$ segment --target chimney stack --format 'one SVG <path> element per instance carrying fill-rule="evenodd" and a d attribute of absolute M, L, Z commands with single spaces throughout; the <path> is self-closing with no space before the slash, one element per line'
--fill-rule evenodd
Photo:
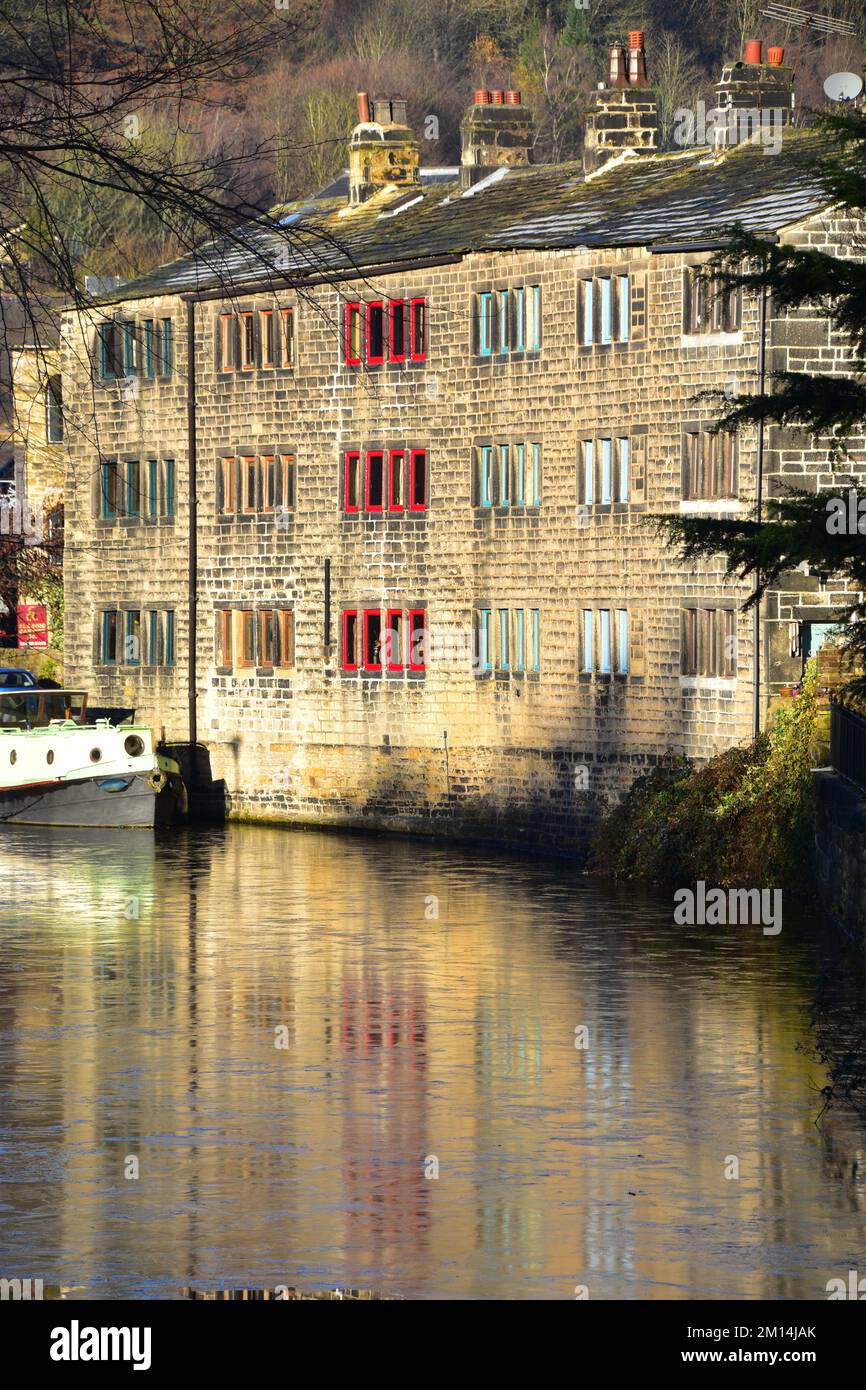
<path fill-rule="evenodd" d="M 764 62 L 762 40 L 748 40 L 745 45 L 743 60 L 724 65 L 721 78 L 715 89 L 716 107 L 712 114 L 713 145 L 717 149 L 723 149 L 747 140 L 757 133 L 762 124 L 780 130 L 790 124 L 794 105 L 793 67 L 783 66 L 784 52 L 782 48 L 770 46 Z"/>
<path fill-rule="evenodd" d="M 357 206 L 384 189 L 402 192 L 420 185 L 419 165 L 420 159 L 418 146 L 413 133 L 407 124 L 406 101 L 399 97 L 375 97 L 371 104 L 367 93 L 358 92 L 359 121 L 352 132 L 349 153 L 349 205 Z"/>
<path fill-rule="evenodd" d="M 584 167 L 588 173 L 600 167 L 612 157 L 629 148 L 653 152 L 658 146 L 658 112 L 657 103 L 648 82 L 643 31 L 631 31 L 628 36 L 627 61 L 625 44 L 615 43 L 610 47 L 608 84 L 597 92 L 595 109 L 585 114 Z"/>
<path fill-rule="evenodd" d="M 520 92 L 512 89 L 487 91 L 475 90 L 473 105 L 469 107 L 461 123 L 461 155 L 460 186 L 465 190 L 500 167 L 522 167 L 529 165 L 533 140 L 533 125 L 531 113 L 522 103 Z"/>

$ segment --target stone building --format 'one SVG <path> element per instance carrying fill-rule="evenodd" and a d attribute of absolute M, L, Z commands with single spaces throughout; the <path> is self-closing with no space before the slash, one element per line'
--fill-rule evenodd
<path fill-rule="evenodd" d="M 670 751 L 701 758 L 750 737 L 773 692 L 798 678 L 811 624 L 828 621 L 839 594 L 798 573 L 762 605 L 757 643 L 743 585 L 723 582 L 723 561 L 684 567 L 658 535 L 652 517 L 672 512 L 749 514 L 783 482 L 826 485 L 832 475 L 823 444 L 778 431 L 712 434 L 716 410 L 698 392 L 753 390 L 763 367 L 849 371 L 849 350 L 819 314 L 780 315 L 753 294 L 717 293 L 696 274 L 736 223 L 760 234 L 853 255 L 851 229 L 814 176 L 818 136 L 788 128 L 774 153 L 760 138 L 658 153 L 644 83 L 635 81 L 634 143 L 601 139 L 606 113 L 623 116 L 612 87 L 599 93 L 589 162 L 533 167 L 519 94 L 478 92 L 463 125 L 462 169 L 424 171 L 399 101 L 362 99 L 348 177 L 279 213 L 284 231 L 252 227 L 242 243 L 189 256 L 125 286 L 87 318 L 68 316 L 63 339 L 64 396 L 70 427 L 67 491 L 67 678 L 103 705 L 134 705 L 170 745 L 198 749 L 191 778 L 232 816 L 440 833 L 579 849 L 594 807 Z M 756 63 L 754 91 L 776 89 Z"/>

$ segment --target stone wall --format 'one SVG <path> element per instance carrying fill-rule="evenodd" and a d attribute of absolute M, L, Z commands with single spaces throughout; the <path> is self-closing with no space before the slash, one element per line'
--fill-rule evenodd
<path fill-rule="evenodd" d="M 816 805 L 816 846 L 819 901 L 823 909 L 860 942 L 866 941 L 866 796 L 834 771 L 822 770 L 815 777 Z"/>

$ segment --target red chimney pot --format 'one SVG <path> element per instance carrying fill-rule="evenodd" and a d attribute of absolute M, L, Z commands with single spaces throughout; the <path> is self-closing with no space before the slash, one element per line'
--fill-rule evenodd
<path fill-rule="evenodd" d="M 492 99 L 492 103 L 499 105 L 505 104 L 505 93 L 503 89 L 493 89 L 491 93 Z"/>
<path fill-rule="evenodd" d="M 784 47 L 768 47 L 767 54 L 767 61 L 770 66 L 782 66 L 784 58 Z"/>
<path fill-rule="evenodd" d="M 762 40 L 748 40 L 745 45 L 744 61 L 748 64 L 762 64 Z"/>
<path fill-rule="evenodd" d="M 645 35 L 643 31 L 630 31 L 628 35 L 628 43 L 629 49 L 644 49 L 644 45 Z"/>
<path fill-rule="evenodd" d="M 483 105 L 490 104 L 491 96 L 490 91 L 486 89 L 476 89 L 474 93 L 474 105 Z"/>
<path fill-rule="evenodd" d="M 521 94 L 520 90 L 510 89 L 506 91 L 506 104 L 513 105 L 521 105 Z"/>
<path fill-rule="evenodd" d="M 358 114 L 360 123 L 366 123 L 370 121 L 370 111 L 369 98 L 367 92 L 358 92 L 357 96 Z"/>

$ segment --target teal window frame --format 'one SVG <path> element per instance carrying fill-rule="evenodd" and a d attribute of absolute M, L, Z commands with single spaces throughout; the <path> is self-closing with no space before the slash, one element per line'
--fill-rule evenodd
<path fill-rule="evenodd" d="M 530 316 L 531 332 L 528 336 L 528 350 L 532 352 L 540 351 L 541 345 L 541 285 L 532 285 L 530 289 Z"/>
<path fill-rule="evenodd" d="M 525 330 L 525 318 L 526 308 L 524 287 L 520 286 L 514 290 L 515 300 L 515 312 L 514 317 L 515 335 L 514 352 L 524 352 L 526 339 Z"/>
<path fill-rule="evenodd" d="M 482 356 L 492 356 L 493 348 L 492 340 L 493 318 L 493 297 L 492 292 L 481 292 L 479 296 L 479 351 Z"/>
<path fill-rule="evenodd" d="M 163 318 L 161 322 L 160 345 L 160 375 L 167 376 L 172 375 L 173 363 L 172 322 L 171 318 Z"/>
<path fill-rule="evenodd" d="M 523 674 L 525 670 L 525 654 L 524 647 L 525 641 L 524 618 L 524 608 L 517 608 L 515 612 L 515 671 L 519 674 Z"/>
<path fill-rule="evenodd" d="M 610 345 L 612 341 L 613 329 L 613 289 L 612 278 L 608 276 L 603 276 L 598 278 L 599 288 L 599 341 L 601 345 Z"/>
<path fill-rule="evenodd" d="M 117 379 L 117 362 L 109 350 L 109 338 L 115 334 L 118 326 L 115 321 L 111 320 L 98 325 L 99 357 L 99 373 L 101 378 L 110 380 Z"/>
<path fill-rule="evenodd" d="M 141 513 L 141 469 L 140 462 L 128 460 L 125 465 L 124 491 L 125 495 L 125 515 L 132 517 L 138 517 Z"/>
<path fill-rule="evenodd" d="M 583 609 L 582 651 L 582 663 L 581 668 L 584 673 L 591 673 L 594 668 L 594 615 L 592 609 Z"/>
<path fill-rule="evenodd" d="M 157 666 L 161 664 L 161 648 L 160 615 L 159 610 L 148 610 L 148 666 Z"/>
<path fill-rule="evenodd" d="M 516 449 L 515 505 L 522 508 L 525 504 L 525 443 L 517 443 Z"/>
<path fill-rule="evenodd" d="M 612 670 L 612 647 L 611 614 L 610 609 L 599 609 L 599 670 L 601 674 L 610 674 Z"/>
<path fill-rule="evenodd" d="M 498 669 L 504 672 L 510 671 L 510 662 L 509 639 L 510 634 L 509 625 L 509 610 L 502 607 L 499 611 L 499 658 Z"/>
<path fill-rule="evenodd" d="M 114 519 L 118 516 L 117 497 L 119 483 L 118 466 L 113 460 L 100 464 L 100 515 L 102 519 Z M 115 506 L 111 507 L 109 502 L 110 492 L 108 485 L 108 479 L 113 474 L 115 482 L 114 488 Z"/>
<path fill-rule="evenodd" d="M 493 507 L 493 474 L 492 470 L 493 454 L 492 446 L 486 445 L 481 447 L 480 456 L 479 500 L 482 507 Z"/>
<path fill-rule="evenodd" d="M 139 666 L 141 662 L 140 650 L 141 646 L 141 610 L 126 609 L 123 616 L 123 664 L 127 666 Z M 127 645 L 131 638 L 135 640 L 135 619 L 137 615 L 138 623 L 139 656 L 127 656 Z"/>
<path fill-rule="evenodd" d="M 103 610 L 101 614 L 100 649 L 101 665 L 117 665 L 117 645 L 120 627 L 120 615 L 118 610 Z"/>
<path fill-rule="evenodd" d="M 125 376 L 134 376 L 137 371 L 136 335 L 136 325 L 134 321 L 124 321 L 123 326 L 123 360 Z"/>
<path fill-rule="evenodd" d="M 492 610 L 488 608 L 480 608 L 478 612 L 478 648 L 477 657 L 479 673 L 486 674 L 492 670 L 491 647 L 491 628 Z"/>
<path fill-rule="evenodd" d="M 536 608 L 531 610 L 531 660 L 530 669 L 532 673 L 537 674 L 540 669 L 540 610 Z"/>
<path fill-rule="evenodd" d="M 630 280 L 628 274 L 618 276 L 619 320 L 619 342 L 628 342 L 630 335 Z"/>
<path fill-rule="evenodd" d="M 154 379 L 154 319 L 145 319 L 143 323 L 143 374 L 146 379 Z"/>
<path fill-rule="evenodd" d="M 500 444 L 499 448 L 500 464 L 499 468 L 500 476 L 500 486 L 499 505 L 504 506 L 510 506 L 509 467 L 510 446 L 506 444 Z"/>
<path fill-rule="evenodd" d="M 628 613 L 627 609 L 616 609 L 617 619 L 616 625 L 617 639 L 617 669 L 620 674 L 628 674 L 629 668 L 629 650 Z"/>
<path fill-rule="evenodd" d="M 163 461 L 163 515 L 170 518 L 175 516 L 176 502 L 176 476 L 175 459 L 168 458 Z"/>
<path fill-rule="evenodd" d="M 595 497 L 595 476 L 594 445 L 593 440 L 584 440 L 583 445 L 583 501 L 586 506 L 593 506 Z"/>
<path fill-rule="evenodd" d="M 158 515 L 158 481 L 157 460 L 152 458 L 147 460 L 147 516 L 155 519 Z"/>
<path fill-rule="evenodd" d="M 175 610 L 165 610 L 163 628 L 163 665 L 168 666 L 175 666 Z"/>
<path fill-rule="evenodd" d="M 582 342 L 586 346 L 592 345 L 594 341 L 594 283 L 592 279 L 587 279 L 582 282 L 583 288 Z"/>
<path fill-rule="evenodd" d="M 537 508 L 540 506 L 541 496 L 540 490 L 541 480 L 541 446 L 539 442 L 532 442 L 532 507 Z"/>
<path fill-rule="evenodd" d="M 618 501 L 626 504 L 629 500 L 629 437 L 621 437 L 618 441 L 619 466 L 618 471 Z"/>
<path fill-rule="evenodd" d="M 599 501 L 601 505 L 610 505 L 612 498 L 612 438 L 603 438 L 601 442 L 601 472 Z"/>
<path fill-rule="evenodd" d="M 508 305 L 509 293 L 508 289 L 501 289 L 499 293 L 499 355 L 507 355 L 509 350 L 508 317 Z"/>

